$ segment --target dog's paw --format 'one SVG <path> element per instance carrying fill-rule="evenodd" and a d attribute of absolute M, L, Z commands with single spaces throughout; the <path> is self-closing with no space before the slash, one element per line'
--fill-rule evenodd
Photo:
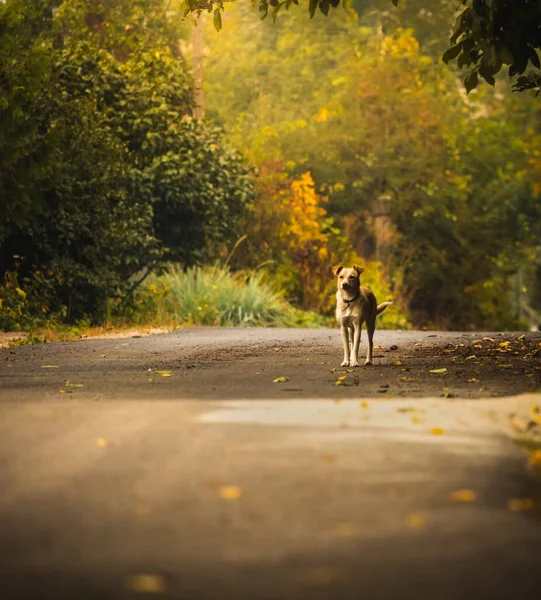
<path fill-rule="evenodd" d="M 350 362 L 348 360 L 344 360 L 341 364 L 341 367 L 346 367 L 350 366 Z"/>
<path fill-rule="evenodd" d="M 367 359 L 364 364 L 366 365 L 364 366 L 371 365 L 372 365 L 372 361 Z"/>
<path fill-rule="evenodd" d="M 359 365 L 360 364 L 356 361 L 358 360 L 351 360 L 349 366 L 354 367 L 358 367 Z"/>

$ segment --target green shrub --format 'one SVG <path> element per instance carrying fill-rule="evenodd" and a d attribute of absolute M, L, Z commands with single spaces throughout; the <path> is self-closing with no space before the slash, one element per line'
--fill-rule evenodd
<path fill-rule="evenodd" d="M 127 305 L 118 300 L 118 308 L 112 307 L 112 319 L 117 322 L 127 321 L 139 324 L 151 323 L 160 324 L 188 325 L 241 326 L 321 326 L 325 321 L 314 313 L 305 313 L 292 308 L 272 286 L 266 281 L 263 273 L 244 272 L 232 273 L 227 266 L 194 267 L 184 270 L 177 266 L 173 266 L 163 275 L 151 275 L 144 287 L 138 290 L 132 302 Z"/>

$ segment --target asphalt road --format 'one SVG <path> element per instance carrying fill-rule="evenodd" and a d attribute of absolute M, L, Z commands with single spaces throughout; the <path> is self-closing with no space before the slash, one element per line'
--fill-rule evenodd
<path fill-rule="evenodd" d="M 146 597 L 248 600 L 269 599 L 517 599 L 538 597 L 541 560 L 541 522 L 535 506 L 541 502 L 539 483 L 526 455 L 506 434 L 509 412 L 541 406 L 539 395 L 501 398 L 514 380 L 513 391 L 531 391 L 537 380 L 537 336 L 517 341 L 518 335 L 377 332 L 380 354 L 373 367 L 340 374 L 340 339 L 337 331 L 191 329 L 160 336 L 53 344 L 0 350 L 0 598 L 7 599 L 96 600 Z M 423 374 L 427 367 L 449 365 L 447 374 L 426 376 L 426 386 L 410 388 L 401 379 Z M 475 358 L 467 361 L 469 346 L 480 345 Z M 290 377 L 285 383 L 272 383 L 279 376 Z M 452 398 L 441 389 L 454 389 Z"/>

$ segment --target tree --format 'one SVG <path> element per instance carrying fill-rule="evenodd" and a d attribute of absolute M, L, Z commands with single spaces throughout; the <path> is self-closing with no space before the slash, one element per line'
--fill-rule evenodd
<path fill-rule="evenodd" d="M 466 70 L 464 84 L 468 92 L 475 88 L 481 78 L 491 85 L 495 84 L 495 77 L 505 65 L 509 67 L 508 76 L 514 80 L 514 90 L 521 91 L 530 89 L 541 90 L 541 63 L 539 57 L 541 46 L 541 3 L 531 0 L 460 0 L 458 11 L 455 2 L 449 2 L 449 12 L 454 18 L 454 24 L 450 38 L 450 46 L 443 55 L 443 61 L 448 62 L 456 59 L 459 67 Z M 214 23 L 217 30 L 222 28 L 221 12 L 224 8 L 224 0 L 182 0 L 181 4 L 185 13 L 206 11 L 214 13 Z M 293 5 L 299 5 L 298 0 L 259 0 L 258 11 L 262 20 L 270 14 L 274 20 L 283 8 L 287 10 Z M 311 18 L 318 11 L 327 16 L 331 8 L 338 8 L 341 0 L 309 0 L 307 4 Z M 395 7 L 409 0 L 390 0 Z M 361 0 L 357 0 L 361 8 L 367 4 Z M 423 0 L 411 0 L 414 4 Z"/>
<path fill-rule="evenodd" d="M 126 296 L 144 274 L 172 259 L 188 265 L 218 256 L 222 244 L 238 237 L 240 218 L 253 193 L 251 175 L 238 153 L 225 142 L 221 129 L 192 118 L 193 94 L 191 78 L 178 51 L 179 34 L 166 17 L 161 1 L 67 0 L 61 4 L 39 0 L 12 0 L 0 6 L 0 202 L 0 309 L 5 310 L 12 291 L 19 289 L 25 294 L 24 309 L 28 315 L 55 315 L 73 320 L 86 315 L 97 321 L 104 319 L 109 298 Z"/>
<path fill-rule="evenodd" d="M 376 259 L 376 202 L 383 195 L 391 197 L 392 243 L 385 264 L 396 298 L 405 298 L 418 324 L 458 327 L 516 326 L 508 294 L 498 292 L 515 273 L 531 261 L 541 206 L 534 190 L 539 177 L 530 170 L 537 146 L 523 141 L 531 138 L 537 125 L 530 98 L 523 96 L 506 97 L 486 87 L 467 99 L 451 70 L 422 50 L 412 30 L 399 30 L 386 34 L 365 24 L 375 22 L 352 11 L 335 11 L 317 28 L 306 27 L 309 16 L 299 11 L 275 23 L 257 24 L 244 4 L 228 12 L 225 30 L 206 37 L 211 49 L 207 61 L 207 106 L 209 113 L 222 122 L 260 171 L 257 207 L 263 217 L 254 230 L 262 232 L 275 221 L 290 222 L 275 207 L 282 206 L 280 194 L 289 195 L 291 182 L 310 171 L 316 195 L 327 198 L 325 215 L 364 259 Z M 257 259 L 277 261 L 272 268 L 282 277 L 292 264 L 293 246 L 304 247 L 296 238 L 291 246 L 280 245 Z M 254 247 L 244 256 L 252 256 L 280 240 L 278 232 L 258 237 L 251 232 Z M 296 267 L 288 288 L 303 296 L 292 280 L 303 270 Z"/>

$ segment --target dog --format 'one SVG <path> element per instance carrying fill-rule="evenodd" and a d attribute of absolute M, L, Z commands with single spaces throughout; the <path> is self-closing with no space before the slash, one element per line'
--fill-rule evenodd
<path fill-rule="evenodd" d="M 346 267 L 340 265 L 332 267 L 333 275 L 337 277 L 337 294 L 336 319 L 341 328 L 344 353 L 344 359 L 340 366 L 359 366 L 358 355 L 363 323 L 366 323 L 368 338 L 368 350 L 365 365 L 371 365 L 373 352 L 373 337 L 375 329 L 376 317 L 384 311 L 393 302 L 384 302 L 378 305 L 374 294 L 369 288 L 361 286 L 360 277 L 364 270 L 361 266 Z"/>

